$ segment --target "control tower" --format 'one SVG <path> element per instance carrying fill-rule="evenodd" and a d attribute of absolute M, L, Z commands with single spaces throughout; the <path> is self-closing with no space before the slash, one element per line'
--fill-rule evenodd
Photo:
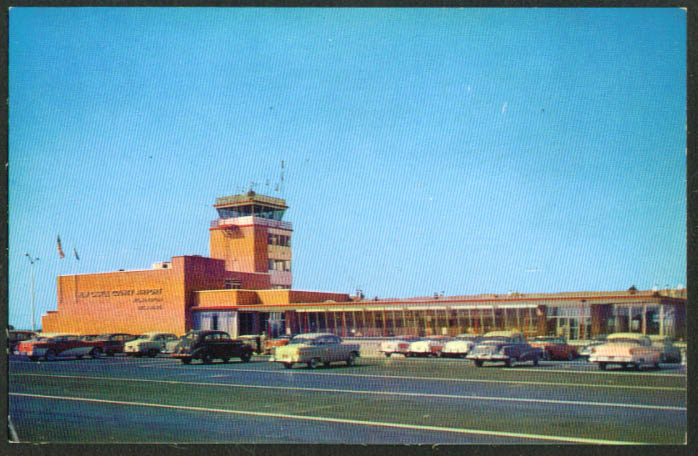
<path fill-rule="evenodd" d="M 270 284 L 272 288 L 291 288 L 292 282 L 291 262 L 292 258 L 291 241 L 292 223 L 281 220 L 287 208 L 285 200 L 257 194 L 250 189 L 249 193 L 217 198 L 214 206 L 218 212 L 219 218 L 211 222 L 210 233 L 210 257 L 225 260 L 225 268 L 229 271 L 270 274 Z"/>

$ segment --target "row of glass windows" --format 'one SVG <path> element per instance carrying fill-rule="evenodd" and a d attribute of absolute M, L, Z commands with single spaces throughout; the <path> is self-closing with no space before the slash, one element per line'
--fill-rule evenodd
<path fill-rule="evenodd" d="M 268 270 L 272 271 L 291 272 L 291 260 L 280 260 L 268 259 Z"/>
<path fill-rule="evenodd" d="M 322 312 L 298 312 L 295 317 L 299 332 L 327 331 L 342 336 L 390 337 L 400 335 L 414 335 L 421 336 L 444 335 L 453 336 L 464 333 L 473 333 L 482 334 L 490 331 L 517 329 L 529 337 L 538 335 L 538 316 L 535 308 L 512 308 L 510 309 L 450 309 Z M 615 306 L 614 313 L 601 324 L 603 333 L 624 332 L 637 332 L 647 334 L 661 334 L 676 338 L 674 315 L 666 309 L 660 315 L 659 306 L 646 306 L 643 320 L 643 307 L 632 308 Z M 592 319 L 589 307 L 561 307 L 552 312 L 550 307 L 546 316 L 545 335 L 552 335 L 564 337 L 569 340 L 584 340 L 592 337 Z"/>
<path fill-rule="evenodd" d="M 224 219 L 229 218 L 235 218 L 239 217 L 252 216 L 276 220 L 282 220 L 285 210 L 259 205 L 248 205 L 246 206 L 241 206 L 230 208 L 219 208 L 218 211 L 220 218 Z"/>
<path fill-rule="evenodd" d="M 274 245 L 278 246 L 291 247 L 291 240 L 290 236 L 273 234 L 268 232 L 268 245 Z"/>

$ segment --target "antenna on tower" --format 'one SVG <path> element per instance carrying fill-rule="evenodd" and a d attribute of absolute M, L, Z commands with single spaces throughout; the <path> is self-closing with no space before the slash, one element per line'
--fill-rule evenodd
<path fill-rule="evenodd" d="M 284 168 L 285 164 L 283 159 L 281 162 L 281 166 L 280 185 L 280 190 L 283 195 L 284 192 Z"/>

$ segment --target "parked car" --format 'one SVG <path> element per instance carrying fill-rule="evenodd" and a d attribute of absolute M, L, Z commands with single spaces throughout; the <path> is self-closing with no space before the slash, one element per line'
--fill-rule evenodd
<path fill-rule="evenodd" d="M 638 333 L 615 333 L 608 336 L 605 343 L 594 348 L 592 353 L 589 358 L 590 362 L 597 363 L 600 369 L 603 370 L 610 364 L 618 364 L 625 368 L 630 367 L 634 367 L 639 370 L 645 365 L 651 365 L 658 368 L 661 361 L 662 349 L 658 347 L 653 346 L 649 337 Z"/>
<path fill-rule="evenodd" d="M 484 362 L 503 362 L 505 366 L 509 367 L 516 362 L 527 362 L 529 361 L 538 366 L 538 362 L 542 355 L 542 349 L 530 346 L 522 333 L 515 331 L 493 331 L 485 334 L 482 338 L 471 350 L 465 358 L 473 360 L 477 367 L 481 367 Z"/>
<path fill-rule="evenodd" d="M 162 351 L 162 353 L 172 354 L 174 351 L 177 345 L 186 338 L 186 334 L 185 334 L 176 339 L 170 340 L 166 342 L 165 347 Z"/>
<path fill-rule="evenodd" d="M 658 347 L 662 350 L 660 358 L 660 362 L 665 363 L 679 363 L 682 361 L 681 350 L 673 344 L 673 341 L 668 336 L 652 335 L 649 337 L 654 347 Z"/>
<path fill-rule="evenodd" d="M 177 339 L 175 335 L 170 333 L 156 332 L 149 332 L 139 336 L 133 340 L 125 343 L 124 352 L 127 356 L 134 356 L 139 357 L 145 355 L 149 357 L 155 357 L 159 353 L 164 350 L 167 342 Z"/>
<path fill-rule="evenodd" d="M 542 349 L 542 359 L 547 360 L 566 360 L 571 361 L 578 357 L 578 353 L 576 347 L 569 345 L 565 339 L 561 337 L 549 336 L 537 336 L 530 343 L 531 347 L 536 347 Z"/>
<path fill-rule="evenodd" d="M 17 344 L 22 341 L 29 340 L 36 337 L 36 333 L 32 331 L 16 330 L 7 330 L 8 344 L 8 353 L 14 353 L 16 349 Z"/>
<path fill-rule="evenodd" d="M 394 354 L 401 354 L 405 357 L 409 351 L 409 347 L 411 343 L 422 339 L 417 336 L 396 336 L 389 340 L 383 341 L 382 340 L 379 351 L 383 353 L 387 358 Z"/>
<path fill-rule="evenodd" d="M 281 335 L 277 337 L 272 339 L 267 339 L 264 344 L 264 354 L 273 354 L 276 349 L 281 346 L 287 345 L 289 343 L 293 336 L 289 335 Z"/>
<path fill-rule="evenodd" d="M 175 348 L 172 357 L 179 359 L 185 364 L 190 364 L 192 360 L 199 359 L 205 364 L 209 364 L 215 359 L 221 359 L 225 364 L 230 358 L 239 357 L 242 362 L 249 362 L 252 356 L 253 349 L 250 345 L 239 339 L 231 339 L 228 333 L 223 331 L 207 330 L 193 330 L 184 335 Z"/>
<path fill-rule="evenodd" d="M 82 340 L 76 335 L 58 335 L 50 337 L 39 337 L 18 343 L 16 352 L 20 355 L 26 356 L 34 362 L 42 358 L 48 361 L 52 361 L 60 357 L 74 357 L 78 359 L 88 355 L 95 359 L 102 355 L 102 349 L 91 342 Z"/>
<path fill-rule="evenodd" d="M 454 340 L 448 341 L 441 350 L 441 357 L 464 358 L 474 345 L 481 340 L 481 335 L 469 334 L 462 334 L 457 336 Z"/>
<path fill-rule="evenodd" d="M 269 361 L 282 363 L 285 368 L 292 368 L 295 363 L 305 363 L 309 368 L 314 369 L 321 363 L 328 367 L 332 362 L 345 361 L 349 366 L 353 366 L 360 355 L 360 348 L 359 344 L 355 344 L 343 343 L 340 337 L 330 333 L 308 333 L 295 336 L 287 345 L 277 348 L 275 353 Z"/>
<path fill-rule="evenodd" d="M 124 353 L 124 347 L 126 342 L 136 339 L 138 336 L 122 333 L 116 333 L 114 334 L 88 335 L 84 335 L 80 337 L 83 340 L 91 342 L 102 350 L 102 352 L 108 356 L 113 356 L 117 353 Z"/>
<path fill-rule="evenodd" d="M 246 343 L 252 347 L 254 352 L 259 354 L 263 353 L 265 341 L 265 337 L 262 335 L 249 334 L 251 335 L 239 335 L 238 338 Z"/>
<path fill-rule="evenodd" d="M 429 337 L 410 343 L 408 350 L 407 356 L 412 357 L 439 357 L 444 346 L 450 339 L 445 337 Z"/>
<path fill-rule="evenodd" d="M 604 344 L 607 336 L 606 334 L 597 335 L 592 337 L 591 341 L 582 347 L 579 351 L 579 357 L 584 358 L 588 360 L 589 357 L 593 351 L 594 347 Z"/>

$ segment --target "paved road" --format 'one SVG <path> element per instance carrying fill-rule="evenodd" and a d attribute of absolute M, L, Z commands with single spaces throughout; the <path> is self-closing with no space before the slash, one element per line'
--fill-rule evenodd
<path fill-rule="evenodd" d="M 684 366 L 668 365 L 663 369 L 643 372 L 616 370 L 602 372 L 584 362 L 546 362 L 537 367 L 527 366 L 477 368 L 463 360 L 389 358 L 362 359 L 355 367 L 339 366 L 314 370 L 300 367 L 289 371 L 258 356 L 250 363 L 182 364 L 170 358 L 140 359 L 112 358 L 33 363 L 22 359 L 11 359 L 9 372 L 10 414 L 19 439 L 29 441 L 110 442 L 387 443 L 684 443 L 686 430 L 686 374 Z"/>

